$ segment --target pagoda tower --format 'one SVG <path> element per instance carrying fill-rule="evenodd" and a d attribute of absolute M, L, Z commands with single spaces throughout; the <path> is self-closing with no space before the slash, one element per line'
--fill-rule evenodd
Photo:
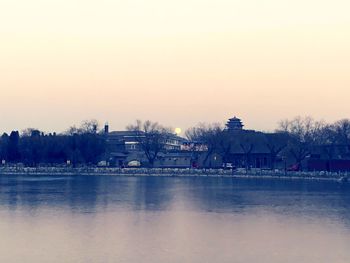
<path fill-rule="evenodd" d="M 226 125 L 228 131 L 239 131 L 243 130 L 244 125 L 242 123 L 241 119 L 240 119 L 235 116 L 236 117 L 234 117 L 230 119 L 229 120 Z"/>

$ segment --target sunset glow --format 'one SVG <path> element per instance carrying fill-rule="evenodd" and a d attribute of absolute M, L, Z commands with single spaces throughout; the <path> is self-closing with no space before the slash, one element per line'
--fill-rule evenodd
<path fill-rule="evenodd" d="M 203 122 L 222 122 L 235 115 L 241 116 L 248 128 L 272 130 L 280 119 L 301 115 L 310 115 L 330 121 L 350 116 L 350 109 L 348 105 L 350 78 L 350 2 L 343 0 L 324 1 L 278 0 L 218 0 L 214 1 L 184 0 L 173 1 L 155 0 L 142 1 L 88 0 L 45 0 L 0 0 L 0 84 L 1 90 L 0 113 L 4 131 L 34 127 L 49 131 L 54 130 L 62 131 L 71 125 L 85 119 L 96 118 L 102 123 L 108 121 L 113 129 L 122 129 L 136 119 L 150 119 L 168 126 L 176 124 L 184 128 Z"/>

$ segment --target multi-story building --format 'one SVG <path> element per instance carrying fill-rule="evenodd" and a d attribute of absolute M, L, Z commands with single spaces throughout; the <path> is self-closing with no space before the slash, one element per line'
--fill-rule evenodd
<path fill-rule="evenodd" d="M 240 119 L 235 116 L 233 118 L 229 119 L 226 125 L 228 131 L 242 131 L 244 126 L 241 120 L 242 119 Z"/>
<path fill-rule="evenodd" d="M 141 131 L 115 131 L 109 132 L 108 126 L 107 128 L 106 126 L 105 131 L 107 138 L 107 142 L 110 159 L 110 163 L 114 165 L 121 166 L 126 166 L 129 162 L 134 161 L 143 162 L 147 162 L 147 160 L 143 153 L 142 144 L 147 138 L 148 135 Z M 164 152 L 176 152 L 180 151 L 183 145 L 187 140 L 175 134 L 170 133 L 163 137 L 160 142 L 164 148 Z"/>

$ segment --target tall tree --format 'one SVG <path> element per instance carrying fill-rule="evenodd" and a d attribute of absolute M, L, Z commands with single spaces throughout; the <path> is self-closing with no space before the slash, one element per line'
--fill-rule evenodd
<path fill-rule="evenodd" d="M 204 166 L 208 166 L 208 168 L 212 168 L 211 166 L 211 162 L 208 162 L 209 157 L 214 153 L 223 155 L 223 153 L 229 151 L 230 145 L 225 141 L 226 137 L 224 133 L 224 130 L 221 125 L 217 123 L 211 124 L 201 123 L 195 127 L 190 128 L 185 132 L 186 136 L 189 140 L 193 142 L 202 143 L 206 145 L 207 150 L 204 157 L 203 164 Z"/>
<path fill-rule="evenodd" d="M 0 144 L 0 156 L 1 160 L 0 161 L 5 160 L 5 161 L 8 160 L 8 151 L 9 137 L 7 133 L 3 133 L 2 137 L 1 135 Z"/>
<path fill-rule="evenodd" d="M 19 133 L 18 131 L 12 131 L 10 134 L 8 144 L 7 152 L 8 160 L 11 162 L 16 162 L 20 161 L 20 159 L 19 142 L 20 138 Z"/>
<path fill-rule="evenodd" d="M 333 130 L 336 141 L 340 144 L 347 145 L 345 146 L 350 146 L 350 120 L 348 119 L 344 119 L 334 123 L 331 127 L 332 131 Z"/>
<path fill-rule="evenodd" d="M 288 137 L 288 133 L 282 132 L 279 132 L 275 133 L 266 133 L 265 136 L 266 141 L 265 142 L 270 154 L 270 168 L 273 170 L 275 168 L 276 160 L 279 154 L 287 147 L 289 138 Z"/>
<path fill-rule="evenodd" d="M 313 146 L 317 145 L 319 141 L 320 135 L 325 126 L 324 122 L 316 121 L 310 117 L 301 118 L 303 117 L 297 117 L 291 120 L 285 120 L 280 122 L 279 127 L 277 131 L 289 133 L 288 151 L 294 159 L 300 170 L 303 170 L 302 163 L 306 157 L 311 154 Z"/>
<path fill-rule="evenodd" d="M 38 130 L 34 129 L 26 129 L 22 134 L 20 141 L 20 150 L 22 158 L 22 161 L 27 165 L 32 166 L 36 166 L 42 161 L 44 153 L 44 148 L 42 144 L 42 137 L 44 137 L 44 134 Z"/>
<path fill-rule="evenodd" d="M 153 122 L 148 120 L 144 122 L 137 120 L 135 124 L 131 124 L 127 126 L 127 131 L 133 131 L 135 135 L 135 139 L 138 143 L 139 148 L 145 155 L 148 161 L 148 165 L 153 168 L 155 160 L 159 157 L 160 152 L 166 152 L 166 144 L 167 140 L 172 134 L 171 128 L 167 128 L 161 125 L 156 122 Z"/>

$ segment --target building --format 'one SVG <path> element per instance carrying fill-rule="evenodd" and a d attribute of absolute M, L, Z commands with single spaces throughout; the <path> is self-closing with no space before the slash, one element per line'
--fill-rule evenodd
<path fill-rule="evenodd" d="M 110 152 L 126 152 L 139 151 L 139 142 L 140 136 L 138 132 L 134 131 L 112 131 L 107 134 L 107 144 Z"/>
<path fill-rule="evenodd" d="M 270 169 L 281 168 L 283 165 L 283 158 L 273 153 L 269 147 L 269 143 L 272 139 L 268 139 L 266 134 L 252 130 L 243 129 L 244 126 L 240 118 L 234 117 L 228 120 L 225 130 L 218 134 L 219 137 L 214 140 L 219 140 L 216 145 L 210 145 L 205 142 L 191 142 L 174 134 L 169 134 L 164 137 L 163 147 L 152 164 L 154 167 L 193 168 L 221 168 L 225 167 Z M 145 133 L 138 131 L 115 131 L 109 132 L 105 127 L 109 156 L 109 163 L 114 166 L 125 167 L 129 166 L 130 162 L 139 163 L 144 166 L 147 166 L 148 160 L 142 147 L 142 140 L 147 139 Z M 273 136 L 273 141 L 279 141 Z"/>
<path fill-rule="evenodd" d="M 307 157 L 304 162 L 304 167 L 306 163 L 307 171 L 320 171 L 337 172 L 341 172 L 350 171 L 350 150 L 348 145 L 320 145 L 318 146 L 314 146 L 310 153 Z"/>
<path fill-rule="evenodd" d="M 140 143 L 146 136 L 145 132 L 139 131 L 113 131 L 107 134 L 107 141 L 108 145 L 112 148 L 112 151 L 124 151 L 128 152 L 135 151 L 140 151 Z M 175 134 L 167 134 L 164 138 L 164 146 L 166 150 L 171 151 L 176 151 L 181 150 L 183 145 L 187 140 Z"/>
<path fill-rule="evenodd" d="M 131 162 L 138 162 L 142 164 L 147 163 L 147 159 L 141 147 L 143 140 L 147 140 L 147 136 L 144 132 L 140 131 L 116 131 L 108 132 L 109 129 L 105 127 L 105 133 L 107 137 L 107 145 L 109 160 L 110 165 L 115 166 L 123 167 L 127 166 Z M 162 159 L 165 153 L 172 152 L 179 152 L 187 141 L 186 139 L 176 135 L 177 134 L 170 134 L 170 133 L 164 136 L 164 141 L 162 142 L 164 149 L 163 153 L 159 155 L 159 158 Z M 164 161 L 166 158 L 161 162 L 157 162 L 157 165 L 164 165 L 169 162 Z M 176 166 L 179 164 L 171 163 L 172 166 Z M 170 156 L 167 161 L 169 161 L 169 158 L 174 158 Z"/>
<path fill-rule="evenodd" d="M 193 168 L 195 165 L 196 160 L 194 159 L 194 155 L 190 152 L 176 151 L 178 152 L 169 152 L 162 154 L 161 153 L 158 159 L 157 159 L 155 163 L 155 167 L 162 168 Z"/>
<path fill-rule="evenodd" d="M 235 116 L 235 117 L 232 118 L 228 120 L 227 124 L 226 125 L 228 131 L 239 131 L 243 130 L 244 125 L 243 124 L 241 120 L 242 119 L 240 119 Z"/>

